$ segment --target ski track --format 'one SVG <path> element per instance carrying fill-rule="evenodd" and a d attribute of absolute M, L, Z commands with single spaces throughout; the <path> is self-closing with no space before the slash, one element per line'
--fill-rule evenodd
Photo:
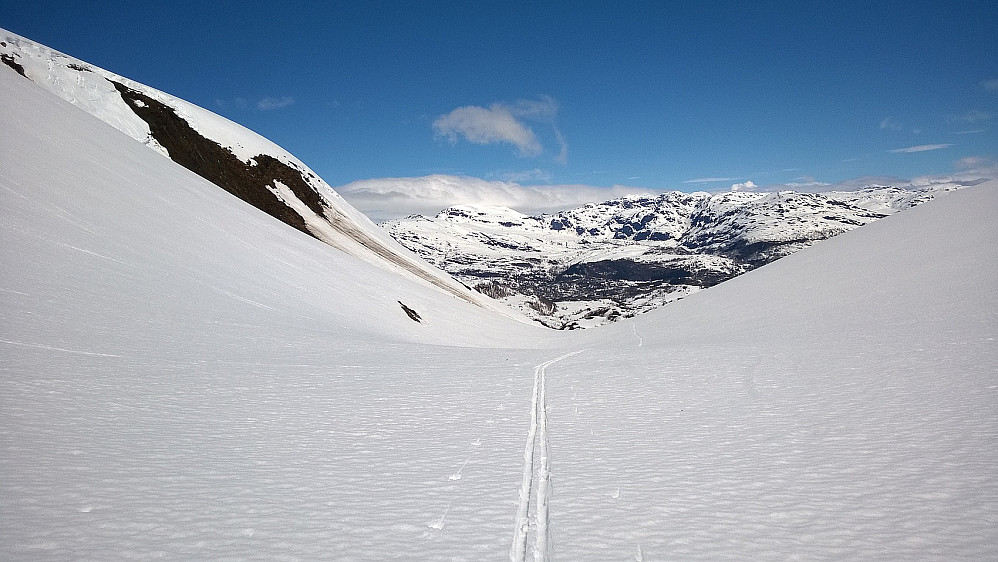
<path fill-rule="evenodd" d="M 40 349 L 52 351 L 57 351 L 72 354 L 100 357 L 123 357 L 120 355 L 70 349 L 32 343 L 20 342 L 4 339 L 0 339 L 0 343 L 23 347 Z"/>
<path fill-rule="evenodd" d="M 514 533 L 509 557 L 512 562 L 524 562 L 526 558 L 528 535 L 531 529 L 529 513 L 532 495 L 535 503 L 533 561 L 540 561 L 548 559 L 548 525 L 549 521 L 548 508 L 550 485 L 550 469 L 548 451 L 546 388 L 546 371 L 547 367 L 584 351 L 579 349 L 534 366 L 534 377 L 531 401 L 531 417 L 524 450 L 523 474 L 515 523 Z M 539 457 L 535 480 L 534 463 L 535 455 Z"/>
<path fill-rule="evenodd" d="M 644 338 L 640 335 L 638 331 L 636 322 L 632 321 L 632 330 L 634 335 L 638 341 L 637 347 L 639 348 L 643 347 L 644 343 Z"/>

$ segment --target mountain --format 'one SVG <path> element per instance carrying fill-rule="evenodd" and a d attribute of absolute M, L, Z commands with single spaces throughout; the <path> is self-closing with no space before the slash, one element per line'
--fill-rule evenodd
<path fill-rule="evenodd" d="M 272 142 L 241 126 L 195 105 L 53 50 L 6 31 L 0 30 L 0 61 L 12 70 L 144 144 L 255 207 L 308 235 L 371 263 L 419 279 L 468 302 L 497 309 L 492 302 L 471 291 L 402 248 L 366 217 L 344 201 L 334 190 L 298 159 Z"/>
<path fill-rule="evenodd" d="M 268 215 L 5 66 L 0 64 L 0 417 L 0 560 L 240 559 L 449 560 L 735 560 L 740 559 L 983 560 L 998 549 L 998 408 L 997 181 L 962 189 L 792 254 L 650 313 L 590 330 L 556 331 L 516 321 L 407 275 L 330 246 Z"/>
<path fill-rule="evenodd" d="M 895 187 L 875 186 L 852 192 L 810 193 L 783 192 L 773 193 L 732 192 L 719 194 L 670 192 L 655 196 L 631 196 L 548 215 L 527 216 L 507 208 L 466 206 L 449 207 L 432 218 L 415 216 L 383 223 L 397 241 L 469 286 L 508 303 L 547 326 L 558 328 L 590 327 L 652 309 L 775 260 L 820 241 L 932 199 L 939 192 L 957 188 L 953 185 L 938 185 L 911 191 Z"/>

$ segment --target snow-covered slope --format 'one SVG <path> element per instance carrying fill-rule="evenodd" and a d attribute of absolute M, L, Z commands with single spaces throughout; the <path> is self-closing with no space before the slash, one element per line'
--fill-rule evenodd
<path fill-rule="evenodd" d="M 558 534 L 559 556 L 568 559 L 591 557 L 593 552 L 644 554 L 645 559 L 752 559 L 975 560 L 992 558 L 998 546 L 998 386 L 998 260 L 998 181 L 943 195 L 932 202 L 827 241 L 651 313 L 579 335 L 578 345 L 592 350 L 559 363 L 558 385 L 548 382 L 549 409 L 559 422 L 552 432 L 552 457 L 559 459 L 552 519 L 559 523 L 586 520 Z"/>
<path fill-rule="evenodd" d="M 559 332 L 514 322 L 332 248 L 277 222 L 9 70 L 0 66 L 0 453 L 0 560 L 236 559 L 449 560 L 987 560 L 998 550 L 998 294 L 992 284 L 998 273 L 998 181 L 966 188 L 799 252 L 656 311 L 594 330 Z M 419 313 L 424 322 L 411 321 L 398 300 Z"/>
<path fill-rule="evenodd" d="M 115 355 L 122 344 L 117 338 L 148 338 L 146 326 L 167 331 L 158 335 L 188 341 L 205 328 L 200 321 L 255 323 L 247 318 L 264 315 L 310 330 L 320 325 L 359 334 L 379 334 L 396 339 L 474 345 L 503 340 L 485 331 L 510 332 L 500 315 L 438 291 L 436 287 L 333 248 L 292 229 L 218 189 L 213 185 L 5 68 L 0 68 L 4 99 L 2 151 L 4 238 L 5 314 L 23 314 L 27 322 L 10 322 L 5 328 L 36 326 L 27 332 L 6 334 L 11 341 Z M 82 290 L 93 330 L 60 329 L 60 300 L 80 298 Z M 49 294 L 44 311 L 18 305 L 18 300 L 40 292 Z M 417 312 L 422 322 L 410 321 L 398 300 Z M 80 336 L 95 345 L 81 345 Z"/>
<path fill-rule="evenodd" d="M 416 257 L 396 243 L 365 216 L 347 203 L 302 162 L 272 142 L 237 124 L 197 106 L 0 29 L 0 54 L 6 71 L 13 70 L 73 104 L 278 219 L 332 246 L 380 267 L 412 276 L 453 295 L 476 304 L 502 310 Z"/>
<path fill-rule="evenodd" d="M 657 196 L 631 196 L 548 215 L 528 216 L 506 208 L 455 205 L 432 218 L 416 216 L 384 223 L 396 240 L 466 284 L 508 303 L 546 325 L 561 328 L 590 327 L 652 309 L 728 279 L 822 240 L 926 201 L 957 185 L 937 185 L 914 191 L 890 187 L 872 187 L 855 192 L 807 193 L 788 192 L 770 193 L 729 192 L 720 194 L 668 192 Z"/>

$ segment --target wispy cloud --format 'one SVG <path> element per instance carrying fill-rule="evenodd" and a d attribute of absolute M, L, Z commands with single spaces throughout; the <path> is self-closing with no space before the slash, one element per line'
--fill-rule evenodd
<path fill-rule="evenodd" d="M 927 144 L 908 147 L 889 150 L 892 153 L 915 153 L 949 148 L 953 144 L 942 143 L 938 144 Z"/>
<path fill-rule="evenodd" d="M 476 205 L 508 207 L 527 214 L 550 212 L 577 207 L 587 203 L 598 202 L 633 194 L 650 194 L 654 190 L 622 186 L 607 188 L 582 185 L 548 185 L 526 186 L 510 181 L 491 181 L 479 178 L 438 174 L 430 176 L 360 180 L 335 188 L 345 199 L 374 220 L 379 221 L 416 214 L 433 216 L 444 208 L 455 205 Z"/>
<path fill-rule="evenodd" d="M 560 130 L 554 124 L 554 132 L 560 148 L 559 153 L 554 158 L 555 161 L 561 164 L 567 164 L 568 146 Z"/>
<path fill-rule="evenodd" d="M 740 179 L 736 177 L 702 177 L 683 181 L 682 183 L 687 184 L 714 183 L 733 181 Z"/>
<path fill-rule="evenodd" d="M 510 182 L 538 182 L 536 181 L 546 182 L 550 181 L 553 177 L 549 171 L 538 168 L 518 171 L 505 170 L 493 172 L 486 177 L 493 179 L 497 179 Z"/>
<path fill-rule="evenodd" d="M 981 82 L 981 86 L 988 91 L 998 91 L 998 78 L 992 79 L 986 80 Z"/>
<path fill-rule="evenodd" d="M 887 117 L 880 121 L 879 128 L 882 130 L 890 130 L 899 131 L 904 128 L 904 123 L 898 120 L 891 117 Z"/>
<path fill-rule="evenodd" d="M 986 131 L 986 129 L 974 129 L 972 130 L 967 130 L 957 131 L 952 134 L 956 134 L 961 135 L 970 134 L 974 134 L 981 133 Z"/>
<path fill-rule="evenodd" d="M 973 123 L 990 120 L 995 118 L 996 114 L 991 112 L 983 111 L 974 109 L 962 115 L 954 116 L 949 119 L 950 122 L 958 122 Z"/>
<path fill-rule="evenodd" d="M 828 191 L 831 184 L 814 180 L 814 178 L 806 177 L 797 179 L 802 181 L 796 181 L 774 184 L 760 186 L 751 181 L 733 184 L 729 190 L 733 191 L 771 192 L 782 191 L 794 191 L 803 193 L 807 192 L 812 193 Z"/>
<path fill-rule="evenodd" d="M 284 108 L 294 104 L 296 102 L 292 96 L 272 97 L 268 96 L 254 102 L 244 97 L 239 97 L 228 99 L 223 99 L 219 98 L 215 100 L 216 105 L 222 109 L 238 108 L 240 110 L 251 111 L 249 110 L 268 111 Z"/>
<path fill-rule="evenodd" d="M 986 157 L 974 156 L 968 156 L 957 160 L 954 164 L 955 168 L 959 170 L 974 170 L 991 169 L 993 173 L 996 163 L 994 159 Z"/>
<path fill-rule="evenodd" d="M 554 158 L 558 163 L 566 163 L 568 146 L 556 122 L 558 103 L 549 96 L 542 96 L 536 100 L 520 100 L 512 104 L 500 102 L 492 104 L 488 108 L 474 105 L 459 107 L 444 115 L 437 117 L 432 124 L 436 136 L 445 138 L 453 144 L 461 137 L 474 144 L 506 143 L 515 146 L 521 156 L 534 157 L 542 154 L 544 149 L 535 132 L 524 121 L 532 121 L 550 126 L 560 150 Z"/>
<path fill-rule="evenodd" d="M 294 97 L 288 96 L 283 96 L 281 97 L 265 97 L 256 102 L 256 109 L 263 111 L 267 111 L 279 109 L 287 107 L 295 103 Z"/>

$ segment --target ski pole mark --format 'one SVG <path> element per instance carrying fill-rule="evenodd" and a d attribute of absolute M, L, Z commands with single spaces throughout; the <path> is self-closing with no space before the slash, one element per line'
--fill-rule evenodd
<path fill-rule="evenodd" d="M 447 478 L 452 481 L 456 480 L 460 480 L 462 477 L 462 473 L 463 469 L 467 466 L 470 461 L 469 457 L 463 464 L 455 473 Z"/>
<path fill-rule="evenodd" d="M 453 502 L 449 502 L 444 512 L 438 520 L 426 524 L 427 528 L 440 532 L 442 532 L 445 527 L 445 521 Z M 432 531 L 424 531 L 422 538 L 429 538 L 433 536 Z"/>
<path fill-rule="evenodd" d="M 531 528 L 529 514 L 532 495 L 535 504 L 533 557 L 535 561 L 547 560 L 548 556 L 548 528 L 549 520 L 548 509 L 550 486 L 550 468 L 548 450 L 546 388 L 546 367 L 585 351 L 579 350 L 558 357 L 535 366 L 531 405 L 531 417 L 524 450 L 524 464 L 513 538 L 509 556 L 512 562 L 525 562 L 528 536 Z M 536 480 L 534 476 L 534 461 L 535 453 L 539 460 Z"/>

